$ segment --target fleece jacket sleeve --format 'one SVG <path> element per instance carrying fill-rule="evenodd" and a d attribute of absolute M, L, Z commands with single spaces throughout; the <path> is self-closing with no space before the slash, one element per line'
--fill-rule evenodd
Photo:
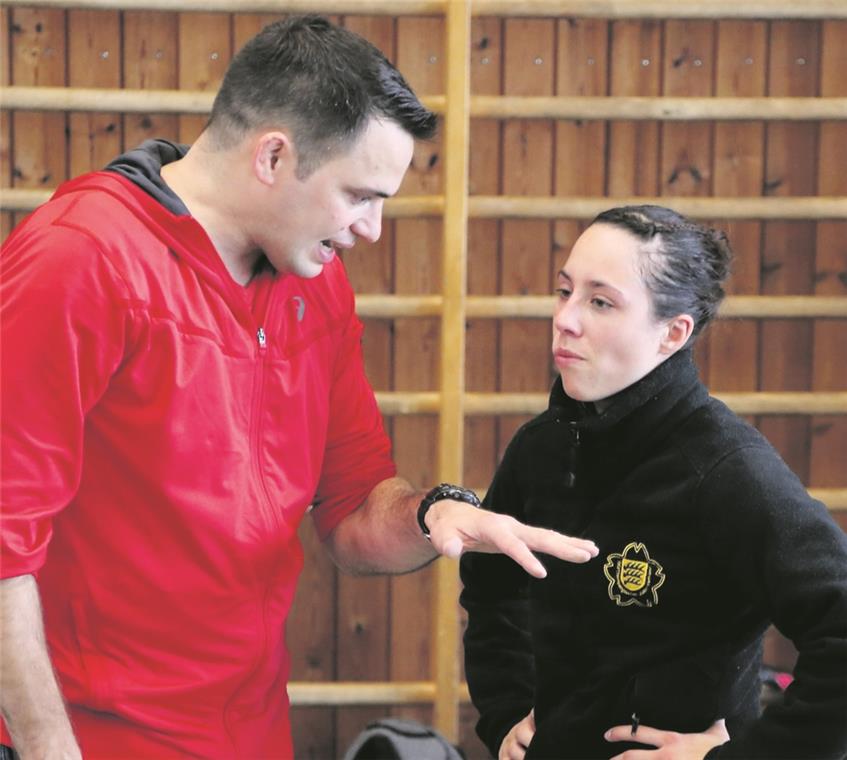
<path fill-rule="evenodd" d="M 477 727 L 477 733 L 495 757 L 505 736 L 513 726 L 529 713 L 534 703 L 535 670 L 529 628 L 528 576 L 518 564 L 504 555 L 469 553 L 462 556 L 460 569 L 463 586 L 459 601 L 469 616 L 464 638 L 465 670 L 472 700 L 480 715 Z M 521 518 L 521 500 L 513 469 L 520 436 L 519 432 L 509 447 L 482 504 L 484 508 Z"/>
<path fill-rule="evenodd" d="M 847 752 L 847 543 L 847 538 L 822 505 L 809 497 L 800 481 L 769 446 L 750 446 L 726 456 L 704 480 L 700 490 L 702 528 L 716 562 L 724 563 L 734 582 L 741 585 L 753 606 L 761 605 L 776 627 L 794 643 L 799 653 L 792 684 L 788 688 L 783 702 L 767 708 L 761 717 L 727 743 L 709 753 L 708 758 L 796 758 L 819 759 L 844 757 Z"/>

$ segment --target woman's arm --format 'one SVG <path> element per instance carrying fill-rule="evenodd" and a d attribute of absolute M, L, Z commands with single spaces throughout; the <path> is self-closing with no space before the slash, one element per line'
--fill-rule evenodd
<path fill-rule="evenodd" d="M 752 606 L 763 607 L 779 630 L 793 641 L 799 653 L 792 681 L 781 702 L 768 707 L 760 718 L 741 732 L 733 732 L 730 741 L 708 753 L 710 758 L 764 758 L 775 757 L 842 758 L 847 752 L 847 614 L 847 537 L 828 513 L 826 507 L 810 498 L 802 484 L 769 446 L 750 446 L 725 458 L 705 480 L 702 489 L 702 528 L 715 557 L 728 564 L 729 575 L 745 592 Z"/>

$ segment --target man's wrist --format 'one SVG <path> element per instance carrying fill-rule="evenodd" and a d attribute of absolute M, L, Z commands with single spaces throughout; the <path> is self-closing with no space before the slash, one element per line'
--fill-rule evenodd
<path fill-rule="evenodd" d="M 424 520 L 429 510 L 436 502 L 447 499 L 466 503 L 479 508 L 481 503 L 478 497 L 472 490 L 448 483 L 442 483 L 429 491 L 422 500 L 417 511 L 417 521 L 421 531 L 425 538 L 430 539 L 430 532 Z"/>

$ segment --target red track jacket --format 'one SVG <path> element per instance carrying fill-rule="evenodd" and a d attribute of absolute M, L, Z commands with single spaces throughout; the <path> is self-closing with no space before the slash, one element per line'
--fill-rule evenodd
<path fill-rule="evenodd" d="M 36 574 L 41 592 L 49 647 L 85 757 L 291 757 L 286 684 L 290 668 L 283 633 L 303 558 L 296 530 L 310 503 L 322 538 L 363 501 L 374 485 L 396 473 L 375 400 L 364 375 L 354 297 L 340 261 L 333 262 L 315 280 L 264 273 L 243 288 L 232 280 L 202 228 L 191 217 L 172 214 L 128 180 L 111 172 L 97 172 L 69 182 L 13 232 L 2 253 L 2 577 Z"/>

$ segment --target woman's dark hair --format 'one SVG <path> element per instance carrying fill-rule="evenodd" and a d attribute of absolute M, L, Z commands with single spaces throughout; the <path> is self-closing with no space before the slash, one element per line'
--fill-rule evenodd
<path fill-rule="evenodd" d="M 263 127 L 286 127 L 291 131 L 298 155 L 298 175 L 303 179 L 326 160 L 341 152 L 356 140 L 372 116 L 394 121 L 415 138 L 426 139 L 434 135 L 437 116 L 422 105 L 403 77 L 378 49 L 357 34 L 335 25 L 317 14 L 289 18 L 268 25 L 239 51 L 229 65 L 214 103 L 207 128 L 214 145 L 220 148 L 231 147 L 250 130 Z"/>
<path fill-rule="evenodd" d="M 641 272 L 647 288 L 650 293 L 654 317 L 659 320 L 670 318 L 680 314 L 688 314 L 695 320 L 690 343 L 714 317 L 725 294 L 722 284 L 729 273 L 732 254 L 726 235 L 721 231 L 705 227 L 668 208 L 652 205 L 615 207 L 600 214 L 591 222 L 608 224 L 627 230 L 641 241 Z"/>

